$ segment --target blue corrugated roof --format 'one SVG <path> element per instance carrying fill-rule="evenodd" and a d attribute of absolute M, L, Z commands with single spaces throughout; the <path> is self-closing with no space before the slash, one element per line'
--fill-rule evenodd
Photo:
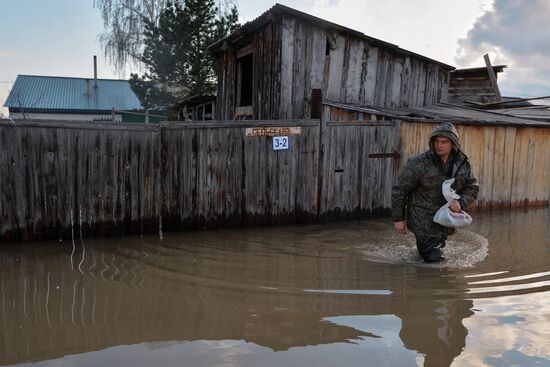
<path fill-rule="evenodd" d="M 131 89 L 128 80 L 97 79 L 97 88 L 94 88 L 94 79 L 62 77 L 24 75 L 18 75 L 8 97 L 3 107 L 16 108 L 58 110 L 76 110 L 85 111 L 92 110 L 97 111 L 106 110 L 139 110 L 143 109 L 136 95 Z M 87 94 L 86 80 L 89 80 L 89 94 Z"/>

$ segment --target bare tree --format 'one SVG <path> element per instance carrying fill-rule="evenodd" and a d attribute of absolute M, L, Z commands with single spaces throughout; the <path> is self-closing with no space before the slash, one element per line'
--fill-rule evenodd
<path fill-rule="evenodd" d="M 144 32 L 147 24 L 158 25 L 159 18 L 162 12 L 169 3 L 184 3 L 185 0 L 94 0 L 94 6 L 100 10 L 104 23 L 105 30 L 99 37 L 102 46 L 106 57 L 116 69 L 118 71 L 122 71 L 126 65 L 130 64 L 139 65 L 143 50 Z"/>

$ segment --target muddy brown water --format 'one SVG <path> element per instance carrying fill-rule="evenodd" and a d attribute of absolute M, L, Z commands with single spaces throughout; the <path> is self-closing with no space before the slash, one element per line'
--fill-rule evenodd
<path fill-rule="evenodd" d="M 412 237 L 395 234 L 388 220 L 341 223 L 319 226 L 299 226 L 165 234 L 163 239 L 153 236 L 82 240 L 77 233 L 74 241 L 0 245 L 1 306 L 0 365 L 51 366 L 376 366 L 550 366 L 550 224 L 548 208 L 474 213 L 474 224 L 451 238 L 445 250 L 447 261 L 443 264 L 425 265 L 418 259 Z"/>

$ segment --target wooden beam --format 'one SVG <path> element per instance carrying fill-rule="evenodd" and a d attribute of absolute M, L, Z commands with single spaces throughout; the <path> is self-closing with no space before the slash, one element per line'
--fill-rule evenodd
<path fill-rule="evenodd" d="M 488 103 L 484 103 L 472 101 L 464 101 L 465 103 L 475 105 L 480 107 L 481 108 L 489 109 L 495 107 L 497 107 L 508 104 L 533 100 L 550 99 L 550 96 L 544 96 L 540 97 L 521 98 L 505 101 Z"/>
<path fill-rule="evenodd" d="M 498 86 L 497 79 L 490 61 L 488 54 L 485 54 L 484 57 L 485 62 L 489 76 L 492 85 L 495 92 L 496 97 L 496 101 L 500 103 L 502 100 L 500 92 Z"/>

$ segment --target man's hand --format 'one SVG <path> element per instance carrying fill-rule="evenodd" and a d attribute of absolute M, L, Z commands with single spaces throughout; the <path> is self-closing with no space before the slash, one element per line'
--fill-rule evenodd
<path fill-rule="evenodd" d="M 407 233 L 407 230 L 406 221 L 403 220 L 403 221 L 394 222 L 394 228 L 398 233 L 405 234 Z"/>
<path fill-rule="evenodd" d="M 461 207 L 460 202 L 456 200 L 455 200 L 449 204 L 449 209 L 454 212 L 460 212 L 462 208 Z"/>

